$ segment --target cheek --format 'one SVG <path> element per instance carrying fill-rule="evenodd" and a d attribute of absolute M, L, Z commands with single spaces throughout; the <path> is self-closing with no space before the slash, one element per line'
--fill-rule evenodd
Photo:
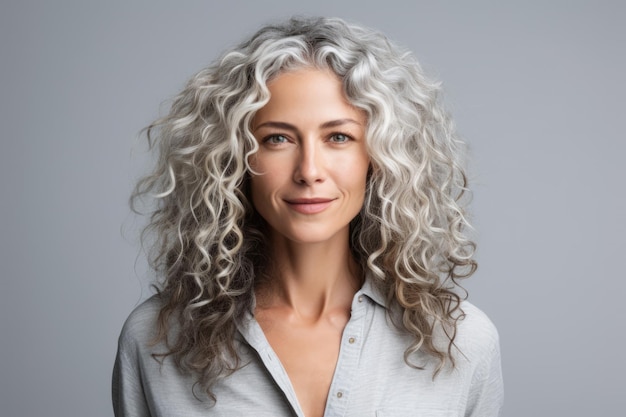
<path fill-rule="evenodd" d="M 344 179 L 344 184 L 354 192 L 365 193 L 368 173 L 370 165 L 369 159 L 361 157 L 357 157 L 348 162 L 344 160 L 343 163 L 336 164 L 340 170 L 338 173 L 339 177 Z"/>
<path fill-rule="evenodd" d="M 269 173 L 266 164 L 265 158 L 257 156 L 259 155 L 255 153 L 250 159 L 249 163 L 251 168 L 255 172 L 251 175 L 250 184 L 250 189 L 252 194 L 253 200 L 265 194 L 268 187 L 268 178 L 272 176 L 270 171 Z"/>
<path fill-rule="evenodd" d="M 258 175 L 252 175 L 250 182 L 250 190 L 253 204 L 257 210 L 262 210 L 262 207 L 269 207 L 273 205 L 272 201 L 275 196 L 283 186 L 284 173 L 280 173 L 280 166 L 265 166 L 261 162 L 254 167 L 255 171 L 259 173 Z"/>
<path fill-rule="evenodd" d="M 260 164 L 258 152 L 253 154 L 248 157 L 248 164 L 253 172 L 260 172 Z M 251 176 L 252 174 L 254 178 L 254 176 L 252 173 Z"/>

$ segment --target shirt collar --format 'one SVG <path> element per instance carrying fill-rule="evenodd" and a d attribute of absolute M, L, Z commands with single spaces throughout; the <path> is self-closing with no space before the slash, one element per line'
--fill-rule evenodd
<path fill-rule="evenodd" d="M 365 280 L 360 292 L 367 297 L 384 308 L 388 308 L 388 304 L 385 297 L 381 292 L 379 288 L 374 284 L 377 279 L 369 270 L 365 275 Z"/>
<path fill-rule="evenodd" d="M 257 299 L 253 298 L 252 309 L 244 314 L 243 321 L 236 323 L 240 334 L 251 346 L 269 346 L 261 329 L 254 318 L 254 308 Z M 386 309 L 388 308 L 388 303 L 378 287 L 376 285 L 377 278 L 373 276 L 372 271 L 367 271 L 365 275 L 365 279 L 360 291 L 356 294 L 356 298 L 361 294 L 367 297 L 380 306 Z"/>

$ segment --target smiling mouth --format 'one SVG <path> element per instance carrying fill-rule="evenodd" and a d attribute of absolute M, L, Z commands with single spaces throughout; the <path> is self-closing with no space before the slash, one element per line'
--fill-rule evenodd
<path fill-rule="evenodd" d="M 327 207 L 331 205 L 334 199 L 322 198 L 301 198 L 297 199 L 284 200 L 290 208 L 295 211 L 302 214 L 315 214 L 324 211 Z"/>

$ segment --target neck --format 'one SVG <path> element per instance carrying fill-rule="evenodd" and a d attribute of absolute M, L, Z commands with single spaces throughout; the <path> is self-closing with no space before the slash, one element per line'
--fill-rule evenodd
<path fill-rule="evenodd" d="M 360 270 L 350 251 L 348 229 L 329 241 L 318 243 L 299 243 L 290 241 L 281 236 L 272 236 L 270 254 L 273 261 L 273 267 L 265 284 L 257 290 L 259 307 L 264 308 L 280 307 L 287 308 L 300 317 L 315 320 L 338 309 L 349 310 L 355 292 L 359 289 L 362 282 Z"/>

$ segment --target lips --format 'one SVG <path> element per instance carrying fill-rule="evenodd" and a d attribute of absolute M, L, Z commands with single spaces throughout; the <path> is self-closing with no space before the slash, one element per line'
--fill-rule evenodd
<path fill-rule="evenodd" d="M 333 203 L 334 199 L 330 198 L 298 198 L 294 199 L 290 199 L 284 200 L 290 208 L 295 211 L 304 214 L 314 214 L 319 213 L 323 211 Z"/>

